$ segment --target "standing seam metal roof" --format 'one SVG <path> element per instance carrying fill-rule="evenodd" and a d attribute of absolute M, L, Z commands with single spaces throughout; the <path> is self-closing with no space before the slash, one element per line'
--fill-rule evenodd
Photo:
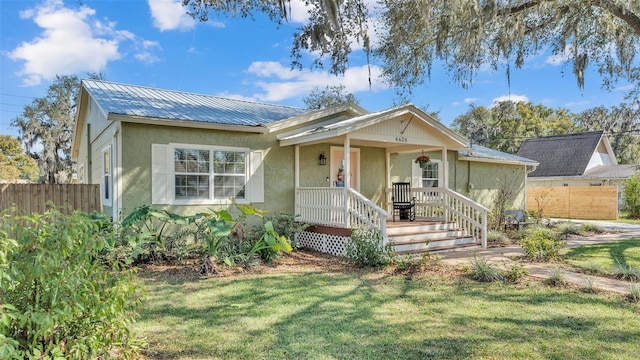
<path fill-rule="evenodd" d="M 160 89 L 95 80 L 85 80 L 82 81 L 83 87 L 106 113 L 113 114 L 175 120 L 186 120 L 228 125 L 261 126 L 308 112 L 307 109 L 298 108 L 232 99 L 207 95 Z"/>

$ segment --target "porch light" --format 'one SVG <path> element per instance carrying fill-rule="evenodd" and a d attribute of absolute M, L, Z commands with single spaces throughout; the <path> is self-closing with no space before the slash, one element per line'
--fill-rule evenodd
<path fill-rule="evenodd" d="M 322 165 L 326 165 L 326 157 L 324 151 L 322 151 L 319 156 L 319 164 Z"/>

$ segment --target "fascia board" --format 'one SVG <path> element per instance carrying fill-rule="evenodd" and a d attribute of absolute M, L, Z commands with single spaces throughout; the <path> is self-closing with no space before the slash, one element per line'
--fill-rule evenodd
<path fill-rule="evenodd" d="M 249 126 L 222 124 L 210 123 L 187 120 L 171 120 L 159 118 L 149 117 L 132 116 L 128 115 L 110 114 L 109 120 L 132 123 L 166 126 L 215 130 L 235 131 L 242 132 L 265 134 L 269 130 L 262 126 Z"/>
<path fill-rule="evenodd" d="M 351 113 L 357 116 L 363 115 L 369 112 L 356 104 L 349 103 L 347 104 L 342 104 L 327 108 L 313 111 L 300 115 L 268 124 L 265 127 L 271 132 L 273 132 L 299 125 L 312 121 L 328 117 L 345 112 Z"/>

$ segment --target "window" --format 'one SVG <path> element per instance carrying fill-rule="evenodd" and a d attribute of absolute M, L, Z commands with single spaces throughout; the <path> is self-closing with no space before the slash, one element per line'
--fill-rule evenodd
<path fill-rule="evenodd" d="M 424 165 L 422 169 L 421 179 L 421 183 L 422 187 L 439 187 L 439 162 L 431 162 Z"/>
<path fill-rule="evenodd" d="M 203 205 L 228 204 L 232 198 L 241 203 L 257 203 L 264 202 L 264 178 L 263 153 L 259 150 L 251 151 L 246 148 L 223 147 L 185 144 L 152 144 L 152 174 L 151 195 L 153 204 L 176 204 L 180 205 L 195 204 Z"/>
<path fill-rule="evenodd" d="M 174 165 L 175 185 L 174 192 L 176 200 L 209 199 L 221 199 L 236 198 L 243 199 L 245 194 L 246 174 L 246 152 L 180 148 L 174 148 Z"/>
<path fill-rule="evenodd" d="M 110 146 L 108 146 L 102 150 L 102 197 L 103 205 L 111 206 L 112 202 L 111 185 L 112 187 L 111 180 L 112 167 L 111 162 L 111 150 Z"/>

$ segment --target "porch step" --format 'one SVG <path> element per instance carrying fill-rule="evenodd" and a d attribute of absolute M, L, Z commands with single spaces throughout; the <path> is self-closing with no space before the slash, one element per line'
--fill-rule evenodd
<path fill-rule="evenodd" d="M 463 229 L 459 229 L 455 223 L 436 221 L 415 221 L 417 222 L 388 223 L 387 230 L 387 234 L 389 241 L 392 245 L 392 252 L 397 255 L 403 255 L 420 254 L 428 252 L 435 252 L 450 251 L 462 248 L 467 248 L 478 245 L 475 239 L 467 234 Z"/>
<path fill-rule="evenodd" d="M 424 249 L 412 250 L 398 251 L 394 251 L 393 254 L 399 256 L 406 256 L 426 254 L 426 253 L 433 254 L 446 252 L 450 252 L 462 250 L 469 250 L 478 248 L 481 248 L 481 244 L 473 242 L 475 243 L 460 244 L 462 245 L 444 246 L 430 249 L 428 248 Z"/>

